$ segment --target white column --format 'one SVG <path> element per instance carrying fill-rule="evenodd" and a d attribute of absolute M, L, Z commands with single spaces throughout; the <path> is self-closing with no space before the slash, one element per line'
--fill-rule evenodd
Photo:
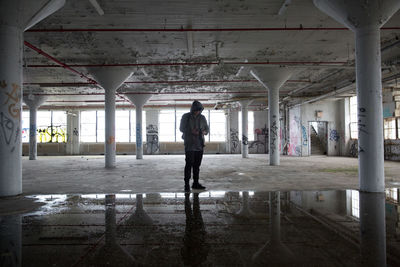
<path fill-rule="evenodd" d="M 241 144 L 242 152 L 242 158 L 248 158 L 248 106 L 251 101 L 249 100 L 243 100 L 239 102 L 241 106 L 242 116 L 242 146 Z"/>
<path fill-rule="evenodd" d="M 80 111 L 78 110 L 71 110 L 67 112 L 67 138 L 68 136 L 67 142 L 66 151 L 68 155 L 76 155 L 80 154 Z"/>
<path fill-rule="evenodd" d="M 111 88 L 105 90 L 105 168 L 114 168 L 116 160 L 116 154 L 115 131 L 115 89 Z"/>
<path fill-rule="evenodd" d="M 122 68 L 108 68 L 96 67 L 87 69 L 93 77 L 105 91 L 105 168 L 114 168 L 116 165 L 116 154 L 115 131 L 115 105 L 116 89 L 118 88 L 131 76 L 132 72 L 130 69 Z"/>
<path fill-rule="evenodd" d="M 269 147 L 270 165 L 274 166 L 276 165 L 280 165 L 280 152 L 279 148 L 280 140 L 280 124 L 279 117 L 280 119 L 279 110 L 279 89 L 269 89 L 268 91 L 269 95 L 268 99 L 269 109 Z"/>
<path fill-rule="evenodd" d="M 37 108 L 35 107 L 30 107 L 30 111 L 29 138 L 29 160 L 36 160 L 37 158 L 37 133 L 36 135 L 37 129 Z"/>
<path fill-rule="evenodd" d="M 225 117 L 226 125 L 225 132 L 226 136 L 225 151 L 228 155 L 229 154 L 231 153 L 231 138 L 230 129 L 231 125 L 230 120 L 230 115 L 231 111 L 232 110 L 228 109 L 226 110 L 225 111 Z"/>
<path fill-rule="evenodd" d="M 16 195 L 22 193 L 22 145 L 21 138 L 22 76 L 22 57 L 23 35 L 23 29 L 32 26 L 39 21 L 59 9 L 64 3 L 64 1 L 52 1 L 46 4 L 54 7 L 50 9 L 42 8 L 39 13 L 38 10 L 24 10 L 25 5 L 24 1 L 18 0 L 13 1 L 0 1 L 0 15 L 1 19 L 0 26 L 0 128 L 0 196 L 5 196 Z M 30 20 L 28 25 L 26 18 L 33 18 L 36 20 Z M 40 13 L 40 17 L 32 15 Z M 41 8 L 39 3 L 35 8 Z"/>
<path fill-rule="evenodd" d="M 143 149 L 142 130 L 142 114 L 143 106 L 136 106 L 136 158 L 139 159 L 143 159 Z"/>
<path fill-rule="evenodd" d="M 314 0 L 314 4 L 321 10 L 349 28 L 355 33 L 356 45 L 356 72 L 357 88 L 358 110 L 358 121 L 359 135 L 358 139 L 359 149 L 359 174 L 360 190 L 368 192 L 383 192 L 385 188 L 384 174 L 383 133 L 382 90 L 381 77 L 380 28 L 396 11 L 400 9 L 400 1 L 396 0 L 367 1 L 351 0 L 345 1 L 333 0 Z"/>
<path fill-rule="evenodd" d="M 16 195 L 22 193 L 22 161 L 21 122 L 22 90 L 21 86 L 22 82 L 22 56 L 23 32 L 19 22 L 20 15 L 18 9 L 20 4 L 19 1 L 2 1 L 0 4 L 0 14 L 1 18 L 0 33 L 0 56 L 1 60 L 0 65 L 0 196 L 5 196 Z"/>
<path fill-rule="evenodd" d="M 131 102 L 135 105 L 136 109 L 136 159 L 143 159 L 143 150 L 142 129 L 142 112 L 144 104 L 153 96 L 150 94 L 128 94 L 130 95 L 126 95 Z"/>
<path fill-rule="evenodd" d="M 236 110 L 231 110 L 230 113 L 230 126 L 229 130 L 230 138 L 230 151 L 233 155 L 234 154 L 240 153 L 241 147 L 240 143 L 239 130 L 239 112 Z"/>
<path fill-rule="evenodd" d="M 378 192 L 383 192 L 385 188 L 384 174 L 383 121 L 382 98 L 381 69 L 380 38 L 380 30 L 377 26 L 356 30 L 356 62 L 358 113 L 358 126 L 359 132 L 358 136 L 359 158 L 359 179 L 361 191 Z"/>

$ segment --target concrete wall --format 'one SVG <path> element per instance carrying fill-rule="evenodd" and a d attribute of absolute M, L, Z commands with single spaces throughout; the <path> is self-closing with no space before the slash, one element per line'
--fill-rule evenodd
<path fill-rule="evenodd" d="M 254 141 L 250 141 L 249 144 L 249 153 L 254 153 L 263 154 L 268 153 L 269 146 L 268 143 L 268 111 L 254 111 L 254 129 L 249 129 L 249 132 L 252 131 L 254 132 Z"/>
<path fill-rule="evenodd" d="M 290 193 L 290 198 L 293 203 L 299 206 L 308 211 L 312 210 L 316 210 L 322 213 L 327 213 L 346 214 L 346 191 L 294 191 Z"/>

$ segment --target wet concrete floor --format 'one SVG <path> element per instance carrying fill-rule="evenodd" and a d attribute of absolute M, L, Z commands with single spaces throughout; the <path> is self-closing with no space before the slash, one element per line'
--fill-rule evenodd
<path fill-rule="evenodd" d="M 302 191 L 201 191 L 188 193 L 178 192 L 135 194 L 128 191 L 115 194 L 54 194 L 25 196 L 23 200 L 42 204 L 29 211 L 22 209 L 20 214 L 3 208 L 0 214 L 0 266 L 386 266 L 400 266 L 400 224 L 399 189 L 394 188 L 382 193 L 364 193 L 354 190 Z M 1 198 L 0 206 L 13 205 L 14 199 L 5 202 Z"/>

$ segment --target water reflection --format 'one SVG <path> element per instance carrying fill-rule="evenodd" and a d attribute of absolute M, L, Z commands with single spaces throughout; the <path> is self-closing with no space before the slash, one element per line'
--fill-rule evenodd
<path fill-rule="evenodd" d="M 185 201 L 184 201 L 186 221 L 185 228 L 185 232 L 183 240 L 183 248 L 181 249 L 181 253 L 184 265 L 194 266 L 198 266 L 207 260 L 207 256 L 209 251 L 208 247 L 206 245 L 206 232 L 200 208 L 199 193 L 193 193 L 193 210 L 190 200 L 190 193 L 185 193 Z"/>
<path fill-rule="evenodd" d="M 21 215 L 12 215 L 0 216 L 0 266 L 21 266 Z"/>
<path fill-rule="evenodd" d="M 38 197 L 47 203 L 39 211 L 25 215 L 14 215 L 0 216 L 0 266 L 52 266 L 71 266 L 75 263 L 79 266 L 131 266 L 137 265 L 180 266 L 184 265 L 225 266 L 326 266 L 400 266 L 399 246 L 400 226 L 399 204 L 395 190 L 389 190 L 385 204 L 385 194 L 367 193 L 350 190 L 331 191 L 253 192 L 227 192 L 177 193 L 109 195 L 92 197 L 77 195 L 69 195 L 63 200 L 52 197 Z"/>
<path fill-rule="evenodd" d="M 363 266 L 386 266 L 386 243 L 385 220 L 385 193 L 370 193 L 360 192 L 360 222 L 361 260 Z"/>

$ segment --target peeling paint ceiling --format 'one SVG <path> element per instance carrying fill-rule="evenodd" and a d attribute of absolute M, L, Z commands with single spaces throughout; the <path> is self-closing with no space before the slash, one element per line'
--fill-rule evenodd
<path fill-rule="evenodd" d="M 90 78 L 86 66 L 101 66 L 111 68 L 122 64 L 133 71 L 133 75 L 117 90 L 117 105 L 130 105 L 123 94 L 142 93 L 155 93 L 148 105 L 156 106 L 189 104 L 194 99 L 200 99 L 205 104 L 214 105 L 218 102 L 241 98 L 267 98 L 267 91 L 247 71 L 253 66 L 276 67 L 286 65 L 296 68 L 296 72 L 280 89 L 280 99 L 293 104 L 348 86 L 350 95 L 354 88 L 355 75 L 354 66 L 354 34 L 318 10 L 310 0 L 293 1 L 282 15 L 277 15 L 285 0 L 179 0 L 115 1 L 97 0 L 105 15 L 100 15 L 88 0 L 68 0 L 64 7 L 32 28 L 24 34 L 25 41 L 68 66 Z M 45 105 L 49 107 L 91 107 L 104 105 L 103 89 L 30 48 L 24 47 L 24 92 L 50 95 Z M 383 69 L 383 78 L 399 76 L 400 33 L 398 29 L 381 29 Z M 383 27 L 400 27 L 400 11 Z M 393 79 L 388 79 L 383 86 L 396 87 Z M 266 100 L 259 100 L 259 104 L 265 104 Z"/>

